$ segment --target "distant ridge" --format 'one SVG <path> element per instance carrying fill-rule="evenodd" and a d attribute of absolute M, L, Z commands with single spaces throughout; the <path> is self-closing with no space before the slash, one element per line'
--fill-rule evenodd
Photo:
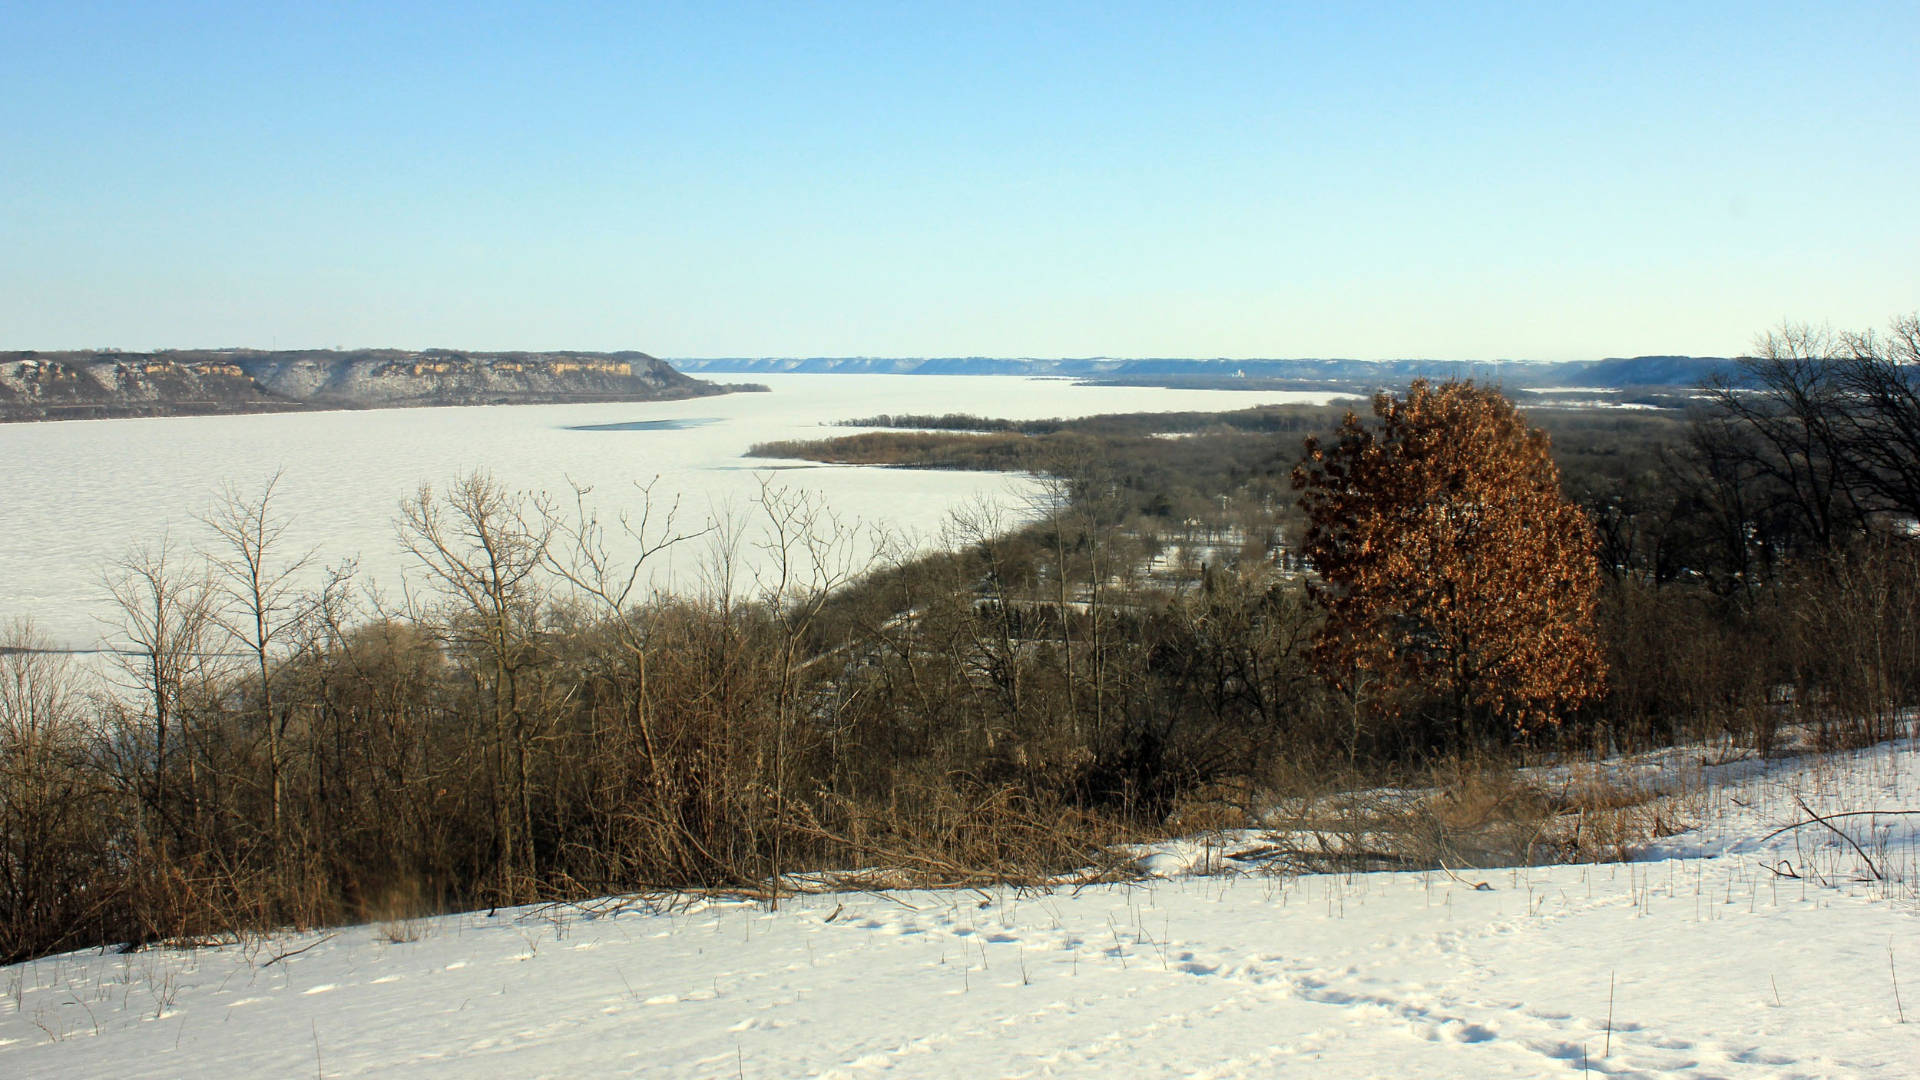
<path fill-rule="evenodd" d="M 1301 359 L 1064 358 L 1060 359 L 970 357 L 918 358 L 843 357 L 678 359 L 673 362 L 684 371 L 707 373 L 859 373 L 977 375 L 1017 375 L 1067 377 L 1107 382 L 1256 380 L 1299 384 L 1303 389 L 1401 384 L 1415 377 L 1479 379 L 1515 388 L 1693 386 L 1732 363 L 1727 357 L 1645 356 L 1572 362 L 1488 361 Z"/>
<path fill-rule="evenodd" d="M 291 350 L 215 349 L 211 350 L 0 352 L 0 421 L 418 406 L 656 400 L 720 394 L 735 389 L 687 376 L 665 362 L 642 352 L 473 352 L 447 349 Z"/>

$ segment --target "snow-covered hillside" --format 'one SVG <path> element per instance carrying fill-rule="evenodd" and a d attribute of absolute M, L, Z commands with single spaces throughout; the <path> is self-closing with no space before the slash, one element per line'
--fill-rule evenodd
<path fill-rule="evenodd" d="M 1915 855 L 1920 816 L 1839 818 L 1859 852 L 1818 822 L 1765 838 L 1808 813 L 1920 809 L 1920 746 L 1910 743 L 1762 769 L 1692 797 L 1700 824 L 1637 863 L 1449 873 L 1179 877 L 1045 894 L 967 891 L 803 896 L 772 911 L 744 901 L 684 900 L 663 909 L 636 902 L 514 910 L 294 935 L 217 948 L 67 955 L 0 970 L 0 1075 L 15 1077 L 504 1076 L 1258 1076 L 1294 1072 L 1315 1078 L 1552 1075 L 1908 1077 L 1920 1074 L 1920 927 Z"/>

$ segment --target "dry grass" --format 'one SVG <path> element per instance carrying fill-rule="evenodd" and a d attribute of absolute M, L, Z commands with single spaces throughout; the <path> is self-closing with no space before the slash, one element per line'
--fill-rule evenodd
<path fill-rule="evenodd" d="M 417 882 L 410 879 L 386 888 L 369 907 L 370 921 L 376 924 L 376 939 L 391 945 L 411 943 L 421 940 L 426 934 L 426 924 L 422 918 L 435 913 L 435 906 L 427 903 Z"/>
<path fill-rule="evenodd" d="M 1567 781 L 1548 794 L 1547 806 L 1551 816 L 1542 831 L 1543 849 L 1554 862 L 1601 862 L 1630 860 L 1647 842 L 1687 829 L 1673 795 L 1661 795 L 1649 786 L 1622 778 L 1618 773 L 1596 765 L 1576 767 Z"/>
<path fill-rule="evenodd" d="M 1343 777 L 1344 788 L 1306 794 L 1298 789 L 1273 803 L 1282 809 L 1265 817 L 1266 837 L 1257 854 L 1268 868 L 1285 872 L 1353 872 L 1394 869 L 1437 869 L 1451 871 L 1560 862 L 1625 861 L 1653 840 L 1686 830 L 1699 817 L 1704 786 L 1699 774 L 1681 775 L 1667 790 L 1657 790 L 1602 765 L 1579 766 L 1567 772 L 1543 774 L 1489 759 L 1458 759 L 1439 764 L 1417 785 L 1367 786 Z"/>

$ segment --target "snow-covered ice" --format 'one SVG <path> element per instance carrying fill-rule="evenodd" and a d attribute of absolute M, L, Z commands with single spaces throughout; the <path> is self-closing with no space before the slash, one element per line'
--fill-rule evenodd
<path fill-rule="evenodd" d="M 751 377 L 774 391 L 654 402 L 455 407 L 0 424 L 0 460 L 8 463 L 5 515 L 0 517 L 0 619 L 28 615 L 59 645 L 92 649 L 116 619 L 101 577 L 136 544 L 204 544 L 207 531 L 198 519 L 226 483 L 251 498 L 277 470 L 284 474 L 274 498 L 288 521 L 287 552 L 317 548 L 312 585 L 321 565 L 357 558 L 361 575 L 396 593 L 411 563 L 395 542 L 393 522 L 400 504 L 425 484 L 442 485 L 481 468 L 515 491 L 543 491 L 567 503 L 575 483 L 593 488 L 590 504 L 609 518 L 642 511 L 649 497 L 633 485 L 651 483 L 651 498 L 660 509 L 680 498 L 683 527 L 750 506 L 762 480 L 821 495 L 843 523 L 877 524 L 929 542 L 956 507 L 1001 506 L 1011 525 L 1033 504 L 1037 487 L 1024 480 L 991 474 L 833 466 L 742 457 L 758 441 L 829 438 L 866 429 L 823 426 L 884 413 L 970 412 L 1015 420 L 1130 411 L 1225 410 L 1292 401 L 1324 402 L 1338 395 L 1318 392 L 1171 390 L 1013 377 L 771 374 Z M 693 582 L 707 547 L 697 544 L 677 553 Z M 860 558 L 870 553 L 864 538 L 855 538 Z"/>
<path fill-rule="evenodd" d="M 212 948 L 69 954 L 0 970 L 0 1075 L 47 1077 L 461 1076 L 1108 1076 L 1517 1077 L 1591 1072 L 1617 1076 L 1909 1077 L 1920 1073 L 1920 948 L 1915 859 L 1920 817 L 1841 818 L 1859 853 L 1818 823 L 1766 837 L 1814 812 L 1920 809 L 1920 745 L 1911 742 L 1755 769 L 1689 796 L 1695 824 L 1636 863 L 1290 877 L 1220 873 L 1071 889 L 818 894 L 766 905 L 716 898 L 532 908 L 294 934 Z M 1148 869 L 1164 875 L 1194 864 L 1193 847 L 1170 846 Z"/>

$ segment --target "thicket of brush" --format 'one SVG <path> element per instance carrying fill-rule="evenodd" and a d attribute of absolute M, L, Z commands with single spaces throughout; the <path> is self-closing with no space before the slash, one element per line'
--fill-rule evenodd
<path fill-rule="evenodd" d="M 1321 615 L 1282 558 L 1294 522 L 1286 476 L 1299 445 L 1254 423 L 1182 423 L 1196 434 L 1172 441 L 1119 429 L 1045 465 L 1060 478 L 1040 522 L 1011 530 L 984 512 L 956 522 L 948 552 L 854 567 L 844 532 L 809 498 L 768 490 L 752 523 L 600 522 L 586 506 L 548 506 L 475 475 L 407 502 L 398 527 L 432 586 L 397 608 L 368 597 L 345 567 L 320 575 L 284 543 L 270 491 L 220 501 L 204 549 L 137 551 L 111 574 L 131 645 L 112 694 L 83 692 L 76 669 L 16 627 L 0 660 L 0 962 L 86 945 L 199 937 L 652 888 L 727 888 L 778 894 L 784 874 L 882 868 L 885 883 L 1021 881 L 1100 861 L 1113 841 L 1163 830 L 1250 822 L 1276 799 L 1445 773 L 1476 755 L 1632 749 L 1701 736 L 1767 751 L 1786 722 L 1811 720 L 1835 746 L 1890 736 L 1920 695 L 1920 552 L 1886 502 L 1811 502 L 1759 429 L 1723 409 L 1690 426 L 1656 418 L 1549 417 L 1568 488 L 1597 522 L 1607 578 L 1598 628 L 1610 669 L 1605 697 L 1554 727 L 1460 745 L 1457 726 L 1379 714 L 1363 696 L 1337 693 L 1309 656 Z M 647 564 L 675 544 L 707 550 L 707 586 L 666 598 L 648 592 Z M 1448 813 L 1509 800 L 1481 779 L 1459 785 Z M 734 588 L 749 543 L 760 575 Z"/>

